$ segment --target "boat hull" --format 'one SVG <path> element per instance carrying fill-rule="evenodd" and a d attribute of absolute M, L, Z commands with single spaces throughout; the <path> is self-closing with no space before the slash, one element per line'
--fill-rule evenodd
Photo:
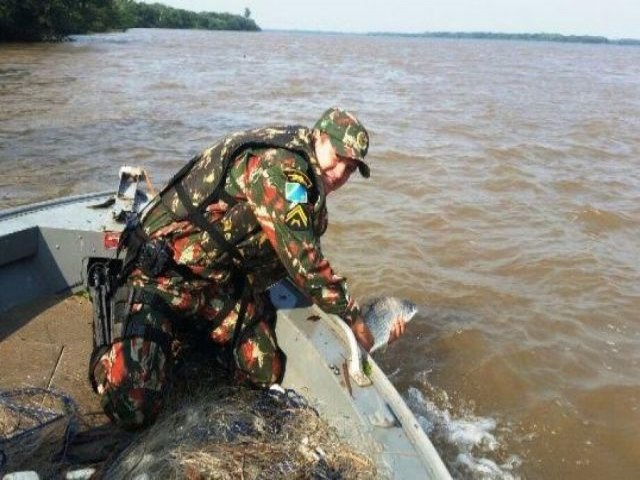
<path fill-rule="evenodd" d="M 370 366 L 369 379 L 358 379 L 353 370 L 360 371 L 360 352 L 354 352 L 354 337 L 340 320 L 307 303 L 302 295 L 287 281 L 272 289 L 272 298 L 279 309 L 276 330 L 279 344 L 289 358 L 283 386 L 294 389 L 304 395 L 342 436 L 354 445 L 380 452 L 376 458 L 381 471 L 387 471 L 394 478 L 427 478 L 448 479 L 450 475 L 430 441 L 403 400 L 373 359 L 365 358 Z M 119 216 L 109 199 L 113 197 L 109 192 L 62 199 L 41 204 L 0 212 L 0 341 L 8 355 L 20 347 L 20 334 L 28 332 L 29 315 L 23 315 L 17 322 L 12 313 L 19 309 L 49 302 L 53 305 L 63 298 L 83 290 L 87 263 L 98 259 L 115 259 L 117 238 L 124 225 L 116 220 Z M 77 333 L 85 329 L 74 348 L 90 345 L 90 318 L 47 319 L 47 329 L 69 328 Z M 42 372 L 51 372 L 57 361 L 55 353 L 73 346 L 63 335 L 48 347 L 52 353 L 42 367 Z M 75 361 L 78 370 L 75 377 L 84 379 L 84 361 Z M 17 385 L 21 377 L 17 374 L 11 377 Z M 49 373 L 39 380 L 50 382 Z M 3 382 L 2 389 L 11 387 Z M 86 383 L 77 388 L 89 388 Z M 20 371 L 19 361 L 14 368 Z"/>

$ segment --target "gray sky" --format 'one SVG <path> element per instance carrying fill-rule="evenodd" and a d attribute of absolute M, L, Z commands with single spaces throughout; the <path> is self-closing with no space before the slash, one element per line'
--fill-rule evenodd
<path fill-rule="evenodd" d="M 404 32 L 445 31 L 489 31 L 513 33 L 529 33 L 542 32 L 551 33 L 600 35 L 612 38 L 640 38 L 640 0 L 394 0 L 323 0 L 317 1 L 287 0 L 144 0 L 148 3 L 158 2 L 175 7 L 198 11 L 229 12 L 242 15 L 246 6 L 251 10 L 253 19 L 264 29 L 281 29 L 353 32 L 385 31 Z"/>

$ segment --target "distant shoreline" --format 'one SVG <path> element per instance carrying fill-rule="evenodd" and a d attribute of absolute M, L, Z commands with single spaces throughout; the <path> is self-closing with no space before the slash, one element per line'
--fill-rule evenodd
<path fill-rule="evenodd" d="M 565 43 L 609 44 L 614 45 L 631 45 L 640 46 L 640 40 L 627 38 L 621 39 L 611 39 L 602 36 L 580 35 L 567 35 L 544 33 L 521 33 L 517 34 L 486 32 L 434 32 L 412 33 L 371 32 L 366 35 L 377 36 L 391 36 L 414 37 L 438 38 L 461 39 L 481 39 L 504 40 L 539 41 L 545 41 Z"/>
<path fill-rule="evenodd" d="M 242 16 L 228 13 L 206 12 L 196 12 L 171 7 L 158 3 L 151 4 L 128 0 L 84 0 L 80 2 L 59 1 L 55 2 L 34 1 L 10 3 L 8 7 L 0 7 L 0 42 L 43 42 L 68 40 L 70 35 L 124 31 L 130 28 L 156 28 L 247 31 L 261 31 L 260 27 L 250 17 L 252 12 L 247 8 Z"/>
<path fill-rule="evenodd" d="M 463 39 L 530 41 L 545 42 L 595 44 L 622 45 L 640 46 L 640 40 L 627 38 L 619 39 L 611 39 L 602 36 L 580 35 L 569 35 L 542 33 L 521 33 L 517 34 L 489 32 L 431 32 L 413 33 L 391 32 L 351 32 L 304 30 L 288 29 L 263 29 L 267 32 L 284 32 L 310 34 L 347 35 L 422 38 Z"/>

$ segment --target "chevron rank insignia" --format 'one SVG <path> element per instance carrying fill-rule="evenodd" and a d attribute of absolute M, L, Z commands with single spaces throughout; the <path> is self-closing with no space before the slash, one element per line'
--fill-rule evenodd
<path fill-rule="evenodd" d="M 304 204 L 308 202 L 308 197 L 307 190 L 303 184 L 292 182 L 285 182 L 285 196 L 286 200 L 292 203 L 299 204 Z"/>
<path fill-rule="evenodd" d="M 297 204 L 287 212 L 285 219 L 285 223 L 293 230 L 304 230 L 308 229 L 310 223 L 309 221 L 309 217 L 303 206 L 299 204 Z"/>
<path fill-rule="evenodd" d="M 286 177 L 287 182 L 297 183 L 302 185 L 308 188 L 312 186 L 312 182 L 306 174 L 298 170 L 291 168 L 285 168 L 283 171 Z"/>

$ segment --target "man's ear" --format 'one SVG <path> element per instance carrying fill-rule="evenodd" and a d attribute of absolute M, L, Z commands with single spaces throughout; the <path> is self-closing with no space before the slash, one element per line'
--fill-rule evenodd
<path fill-rule="evenodd" d="M 328 138 L 328 134 L 317 129 L 314 129 L 312 134 L 315 141 L 320 140 Z"/>

